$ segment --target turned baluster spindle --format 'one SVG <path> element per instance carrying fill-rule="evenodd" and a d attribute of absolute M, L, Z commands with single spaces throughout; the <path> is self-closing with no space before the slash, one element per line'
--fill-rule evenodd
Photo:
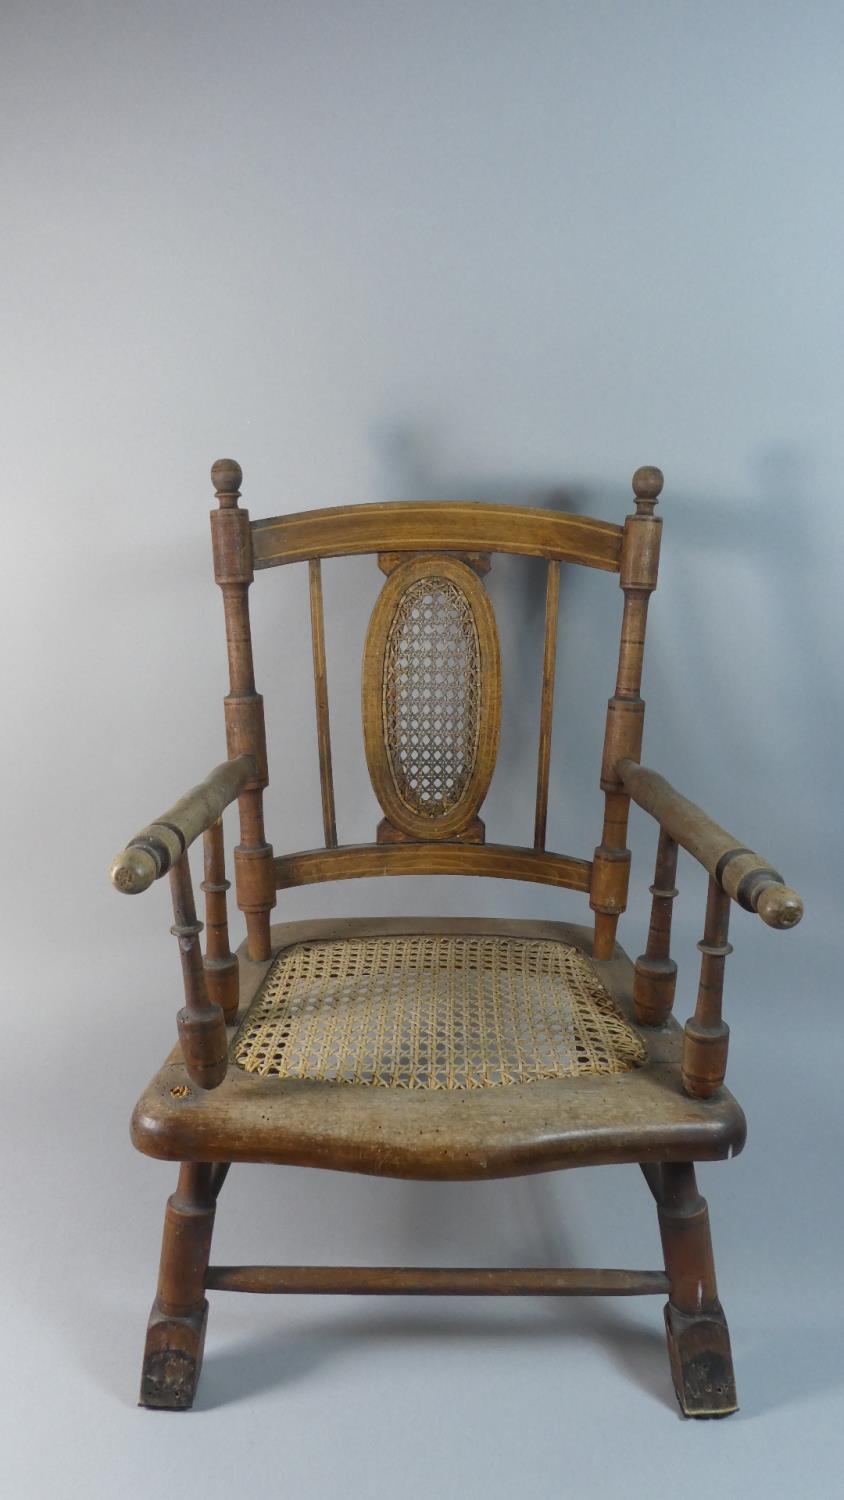
<path fill-rule="evenodd" d="M 538 850 L 545 850 L 551 749 L 557 644 L 560 581 L 560 562 L 552 559 L 548 564 L 546 601 L 543 669 L 541 697 L 540 732 L 538 756 L 534 846 Z"/>
<path fill-rule="evenodd" d="M 673 901 L 678 892 L 675 885 L 678 851 L 677 842 L 661 828 L 659 837 L 655 868 L 654 882 L 650 889 L 652 896 L 652 911 L 645 953 L 636 959 L 633 991 L 636 1016 L 641 1025 L 662 1026 L 670 1015 L 673 1006 L 678 965 L 670 956 L 670 942 Z"/>
<path fill-rule="evenodd" d="M 238 905 L 245 915 L 249 958 L 260 961 L 271 957 L 269 913 L 277 903 L 272 849 L 264 836 L 263 793 L 268 781 L 263 701 L 255 686 L 248 601 L 248 591 L 253 579 L 252 538 L 248 512 L 238 506 L 242 473 L 236 461 L 225 459 L 216 461 L 211 472 L 220 509 L 211 515 L 215 578 L 223 593 L 230 675 L 230 692 L 224 701 L 229 758 L 248 752 L 256 762 L 256 776 L 238 796 L 241 838 L 234 855 Z"/>
<path fill-rule="evenodd" d="M 199 938 L 202 928 L 196 914 L 188 857 L 186 853 L 173 866 L 169 873 L 174 919 L 171 931 L 178 939 L 182 967 L 185 1005 L 178 1013 L 177 1021 L 185 1067 L 192 1080 L 203 1089 L 213 1089 L 223 1081 L 227 1066 L 227 1035 L 222 1008 L 209 1000 Z"/>
<path fill-rule="evenodd" d="M 231 883 L 226 879 L 223 830 L 222 820 L 217 820 L 203 835 L 204 877 L 201 888 L 205 895 L 206 947 L 204 962 L 206 988 L 210 999 L 220 1005 L 227 1023 L 235 1021 L 239 1003 L 238 961 L 230 950 L 226 895 Z"/>
<path fill-rule="evenodd" d="M 320 559 L 309 560 L 309 589 L 318 750 L 325 848 L 337 847 L 336 819 L 333 782 L 323 599 Z"/>
<path fill-rule="evenodd" d="M 710 1097 L 722 1084 L 725 1076 L 729 1036 L 729 1028 L 722 1018 L 722 1003 L 725 961 L 733 949 L 728 939 L 730 898 L 715 879 L 710 876 L 703 940 L 697 945 L 702 955 L 695 1016 L 686 1022 L 682 1066 L 684 1086 L 688 1094 L 702 1098 Z"/>
<path fill-rule="evenodd" d="M 605 811 L 602 839 L 594 854 L 589 905 L 595 913 L 593 956 L 602 960 L 612 957 L 618 920 L 626 905 L 630 860 L 626 842 L 630 800 L 617 769 L 618 760 L 627 757 L 637 761 L 641 751 L 644 711 L 640 691 L 649 596 L 656 586 L 662 521 L 653 512 L 664 482 L 661 470 L 648 466 L 638 469 L 632 479 L 637 514 L 626 518 L 620 565 L 620 585 L 624 594 L 624 602 L 616 690 L 608 705 L 600 788 L 605 792 Z"/>

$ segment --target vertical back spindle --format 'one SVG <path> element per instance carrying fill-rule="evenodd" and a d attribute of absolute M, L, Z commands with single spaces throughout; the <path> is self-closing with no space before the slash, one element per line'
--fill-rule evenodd
<path fill-rule="evenodd" d="M 677 842 L 660 828 L 652 896 L 652 912 L 645 954 L 636 959 L 633 991 L 636 1016 L 641 1025 L 662 1026 L 672 1011 L 676 984 L 677 966 L 670 956 L 670 939 L 673 901 L 677 894 L 675 883 L 678 851 Z"/>
<path fill-rule="evenodd" d="M 333 781 L 325 647 L 324 618 L 320 560 L 316 558 L 309 561 L 309 589 L 317 731 L 321 794 L 325 847 L 336 848 L 337 841 Z"/>
<path fill-rule="evenodd" d="M 169 871 L 174 920 L 171 931 L 178 939 L 182 966 L 185 1004 L 178 1014 L 177 1023 L 186 1070 L 193 1081 L 202 1089 L 211 1089 L 219 1085 L 225 1076 L 227 1065 L 227 1037 L 223 1012 L 218 1004 L 210 1002 L 207 993 L 199 936 L 203 925 L 197 920 L 188 857 L 185 851 Z"/>
<path fill-rule="evenodd" d="M 201 888 L 205 895 L 206 949 L 204 964 L 206 986 L 210 999 L 220 1005 L 227 1023 L 233 1022 L 237 1014 L 239 999 L 238 966 L 237 959 L 230 951 L 227 912 L 227 892 L 231 884 L 226 878 L 222 819 L 218 819 L 203 835 L 204 863 L 204 878 Z"/>
<path fill-rule="evenodd" d="M 729 1028 L 722 1018 L 722 1005 L 725 959 L 733 951 L 728 939 L 730 898 L 715 879 L 710 876 L 703 940 L 697 945 L 702 955 L 697 1000 L 694 1017 L 686 1022 L 682 1065 L 683 1081 L 686 1092 L 696 1097 L 707 1098 L 722 1085 L 725 1076 L 729 1036 Z"/>
<path fill-rule="evenodd" d="M 631 855 L 626 846 L 629 800 L 616 769 L 618 760 L 627 757 L 639 761 L 645 708 L 640 693 L 648 599 L 656 584 L 662 522 L 653 513 L 664 482 L 660 469 L 643 466 L 633 475 L 633 488 L 636 499 L 636 514 L 626 519 L 621 558 L 620 585 L 624 593 L 624 604 L 616 690 L 608 705 L 601 780 L 601 787 L 605 794 L 605 810 L 602 840 L 594 852 L 590 904 L 595 913 L 594 956 L 602 960 L 612 957 L 618 920 L 626 905 Z"/>
<path fill-rule="evenodd" d="M 548 564 L 546 595 L 544 648 L 537 778 L 534 847 L 539 850 L 545 849 L 555 677 L 560 579 L 560 561 L 551 559 Z"/>
<path fill-rule="evenodd" d="M 248 600 L 248 591 L 253 578 L 251 534 L 248 512 L 238 506 L 242 473 L 236 461 L 225 459 L 215 462 L 211 473 L 220 509 L 211 515 L 215 576 L 223 594 L 230 675 L 230 692 L 224 702 L 229 759 L 245 752 L 254 758 L 258 773 L 238 797 L 241 839 L 234 856 L 238 904 L 246 919 L 249 957 L 259 962 L 271 956 L 269 913 L 276 904 L 273 852 L 264 835 L 263 790 L 268 783 L 263 701 L 255 688 Z"/>

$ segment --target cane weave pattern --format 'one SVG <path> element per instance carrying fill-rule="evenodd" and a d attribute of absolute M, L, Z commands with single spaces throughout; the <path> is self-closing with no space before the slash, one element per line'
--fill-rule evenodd
<path fill-rule="evenodd" d="M 480 722 L 480 647 L 472 608 L 461 590 L 447 578 L 429 575 L 410 585 L 400 600 L 387 637 L 383 673 L 383 721 L 388 764 L 400 799 L 415 813 L 435 820 L 458 804 L 475 768 Z"/>
<path fill-rule="evenodd" d="M 231 1060 L 247 1072 L 268 1076 L 408 1089 L 472 1089 L 558 1078 L 623 1073 L 646 1061 L 642 1041 L 618 1009 L 586 958 L 576 949 L 558 942 L 502 937 L 399 936 L 298 944 L 282 952 L 271 966 L 232 1043 Z"/>

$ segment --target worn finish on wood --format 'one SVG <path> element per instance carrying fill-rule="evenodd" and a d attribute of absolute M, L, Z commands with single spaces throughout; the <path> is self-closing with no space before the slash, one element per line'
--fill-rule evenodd
<path fill-rule="evenodd" d="M 542 680 L 535 822 L 534 831 L 534 847 L 538 850 L 545 850 L 549 781 L 556 661 L 560 579 L 560 563 L 553 560 L 548 565 L 546 596 L 543 666 Z"/>
<path fill-rule="evenodd" d="M 209 1258 L 216 1200 L 211 1190 L 211 1168 L 205 1164 L 186 1162 L 181 1167 L 177 1190 L 167 1202 L 157 1293 L 149 1320 L 142 1371 L 140 1403 L 158 1409 L 185 1410 L 192 1406 L 202 1361 L 208 1306 L 204 1293 L 204 1281 Z"/>
<path fill-rule="evenodd" d="M 491 604 L 476 574 L 464 563 L 449 557 L 428 555 L 408 561 L 391 573 L 376 602 L 367 634 L 362 677 L 363 734 L 368 768 L 375 794 L 390 824 L 411 839 L 437 841 L 457 838 L 475 821 L 493 774 L 499 739 L 501 688 L 498 636 Z M 444 690 L 437 679 L 446 673 L 435 657 L 430 635 L 423 635 L 417 643 L 404 642 L 400 666 L 390 660 L 389 648 L 397 615 L 410 590 L 430 579 L 443 580 L 463 602 L 473 624 L 470 646 L 477 654 L 477 682 L 470 696 L 476 712 L 476 731 L 465 782 L 451 804 L 432 816 L 410 802 L 400 785 L 388 726 L 388 701 L 392 695 L 402 698 L 408 720 L 435 718 L 434 695 Z M 442 702 L 438 745 L 417 747 L 433 778 L 432 765 L 458 731 L 453 727 L 462 715 L 457 700 L 459 684 L 453 682 L 451 696 Z M 417 692 L 418 706 L 410 692 L 414 653 L 428 667 Z M 412 753 L 411 746 L 402 744 L 395 749 L 404 756 Z M 401 740 L 412 740 L 418 737 L 408 731 Z"/>
<path fill-rule="evenodd" d="M 678 893 L 675 885 L 678 851 L 676 841 L 661 828 L 659 837 L 654 882 L 650 888 L 652 896 L 652 912 L 645 954 L 636 959 L 634 993 L 637 1018 L 642 1025 L 661 1026 L 672 1011 L 676 984 L 677 964 L 670 956 L 670 938 L 673 901 Z"/>
<path fill-rule="evenodd" d="M 252 523 L 252 546 L 255 569 L 310 559 L 366 553 L 413 552 L 492 552 L 539 556 L 588 565 L 608 571 L 618 571 L 623 535 L 621 527 L 582 516 L 542 509 L 473 502 L 443 502 L 417 501 L 343 506 L 274 517 Z"/>
<path fill-rule="evenodd" d="M 740 1151 L 746 1134 L 743 1113 L 725 1088 L 712 1100 L 694 1100 L 684 1092 L 681 1074 L 683 1032 L 672 1020 L 664 1029 L 644 1032 L 649 1063 L 612 1078 L 582 1077 L 465 1091 L 415 1091 L 335 1085 L 258 1077 L 233 1067 L 214 1093 L 181 1092 L 187 1080 L 180 1058 L 174 1052 L 140 1100 L 133 1119 L 133 1140 L 147 1154 L 167 1159 L 273 1161 L 389 1176 L 449 1180 L 499 1177 L 614 1161 L 717 1160 Z M 554 923 L 472 919 L 398 919 L 299 922 L 273 928 L 273 950 L 298 942 L 384 934 L 431 932 L 516 935 L 568 942 L 589 954 L 592 933 L 586 928 Z M 632 964 L 618 949 L 613 959 L 596 964 L 596 970 L 622 1012 L 635 1026 Z M 241 1011 L 245 1013 L 267 969 L 241 956 Z"/>
<path fill-rule="evenodd" d="M 437 548 L 435 555 L 452 557 L 464 563 L 481 577 L 489 574 L 492 564 L 491 554 L 466 551 L 455 552 Z M 410 559 L 422 555 L 431 555 L 430 549 L 426 549 L 425 553 L 405 552 L 382 552 L 377 555 L 378 566 L 383 573 L 388 576 L 397 568 Z"/>
<path fill-rule="evenodd" d="M 212 516 L 215 576 L 223 594 L 230 677 L 225 709 L 229 763 L 138 836 L 115 863 L 113 879 L 123 891 L 141 890 L 170 869 L 187 1002 L 179 1020 L 181 1042 L 146 1089 L 132 1117 L 134 1144 L 152 1156 L 182 1161 L 178 1191 L 168 1204 L 158 1290 L 148 1330 L 141 1398 L 144 1404 L 182 1410 L 191 1404 L 201 1361 L 207 1309 L 204 1290 L 555 1295 L 631 1295 L 667 1290 L 666 1323 L 672 1372 L 682 1410 L 692 1416 L 720 1415 L 736 1408 L 729 1337 L 717 1294 L 706 1206 L 697 1193 L 692 1161 L 728 1158 L 744 1145 L 744 1117 L 723 1084 L 727 1032 L 720 1014 L 730 898 L 781 928 L 798 922 L 803 907 L 778 874 L 640 764 L 644 706 L 640 693 L 648 600 L 656 584 L 661 524 L 653 515 L 663 476 L 651 467 L 634 474 L 635 512 L 622 527 L 553 511 L 455 502 L 347 506 L 254 522 L 239 505 L 241 470 L 233 460 L 220 460 L 211 470 L 219 508 Z M 275 952 L 298 942 L 428 932 L 520 936 L 569 942 L 584 953 L 645 1046 L 646 1062 L 624 1073 L 442 1091 L 355 1087 L 228 1071 L 224 1021 L 249 1006 Z M 233 1161 L 286 1163 L 410 1178 L 464 1181 L 602 1163 L 639 1162 L 658 1207 L 666 1272 L 257 1266 L 208 1268 L 215 1201 Z M 608 706 L 600 784 L 605 797 L 603 831 L 592 862 L 545 851 L 561 562 L 618 572 L 624 599 L 616 688 Z M 263 792 L 269 777 L 262 700 L 255 687 L 248 601 L 254 569 L 308 561 L 324 848 L 275 857 L 264 831 Z M 546 558 L 548 571 L 533 848 L 487 844 L 478 812 L 494 765 L 500 697 L 496 625 L 481 580 L 495 551 Z M 383 874 L 459 874 L 528 880 L 589 893 L 595 932 L 551 923 L 404 919 L 268 924 L 277 887 Z M 320 559 L 372 552 L 388 580 L 375 607 L 364 676 L 364 717 L 373 781 L 384 810 L 375 844 L 337 847 Z M 404 723 L 384 684 L 383 657 L 397 596 L 410 574 L 452 579 L 437 601 L 444 665 L 428 665 L 412 687 L 419 703 L 441 694 L 480 693 L 480 713 L 450 748 L 443 740 L 455 724 L 450 714 L 424 714 L 421 737 Z M 678 844 L 691 851 L 711 875 L 696 1012 L 683 1033 L 670 1015 L 677 971 L 669 950 Z M 631 797 L 658 818 L 660 833 L 647 949 L 633 967 L 614 941 L 628 886 L 627 822 Z M 221 811 L 237 795 L 242 836 L 234 855 L 238 904 L 246 916 L 248 943 L 235 962 L 228 949 Z M 185 850 L 204 832 L 208 949 L 203 967 Z M 429 759 L 437 763 L 436 804 L 416 805 L 430 796 Z M 407 670 L 397 625 L 393 656 Z M 386 727 L 399 752 L 382 755 Z"/>
<path fill-rule="evenodd" d="M 231 759 L 246 751 L 255 760 L 256 774 L 238 796 L 241 838 L 234 855 L 238 905 L 245 915 L 251 955 L 257 959 L 268 957 L 270 913 L 276 902 L 272 865 L 273 852 L 264 835 L 263 792 L 268 780 L 263 701 L 255 687 L 248 594 L 253 577 L 251 534 L 248 512 L 238 506 L 242 473 L 238 463 L 224 458 L 213 465 L 211 475 L 220 509 L 211 515 L 215 578 L 223 595 L 231 690 L 224 703 L 228 751 Z"/>
<path fill-rule="evenodd" d="M 319 559 L 311 559 L 309 563 L 309 588 L 319 763 L 324 836 L 326 847 L 336 847 L 337 841 L 330 731 L 321 568 Z"/>
<path fill-rule="evenodd" d="M 326 881 L 373 876 L 441 874 L 493 877 L 528 881 L 581 891 L 589 890 L 591 864 L 587 861 L 549 852 L 503 845 L 432 841 L 426 844 L 406 843 L 386 843 L 341 846 L 334 850 L 315 849 L 278 857 L 275 862 L 275 881 L 278 889 Z"/>
<path fill-rule="evenodd" d="M 684 1414 L 690 1417 L 714 1417 L 727 1415 L 738 1409 L 728 1328 L 718 1297 L 706 1201 L 698 1193 L 692 1163 L 667 1163 L 661 1168 L 658 1213 L 666 1271 L 670 1281 L 669 1299 L 664 1312 L 671 1370 L 678 1401 Z"/>
<path fill-rule="evenodd" d="M 730 897 L 746 909 L 757 913 L 768 926 L 787 929 L 797 924 L 803 915 L 803 904 L 798 894 L 784 884 L 782 876 L 765 861 L 712 820 L 702 809 L 676 791 L 661 775 L 631 759 L 622 758 L 617 765 L 618 773 L 626 790 L 635 802 L 654 817 L 677 842 L 697 859 Z"/>
<path fill-rule="evenodd" d="M 192 1081 L 202 1089 L 213 1089 L 221 1083 L 226 1074 L 228 1046 L 224 1015 L 220 1005 L 209 1001 L 199 938 L 203 925 L 197 921 L 187 853 L 183 854 L 169 873 L 175 922 L 170 931 L 178 938 L 183 976 L 185 1006 L 178 1013 L 177 1021 L 182 1053 L 186 1070 Z"/>
<path fill-rule="evenodd" d="M 638 758 L 641 747 L 644 713 L 640 691 L 649 596 L 656 586 L 662 521 L 654 516 L 654 507 L 663 487 L 663 475 L 656 467 L 642 467 L 632 476 L 637 514 L 626 519 L 620 565 L 620 585 L 625 595 L 615 695 L 608 703 L 601 781 L 606 800 L 602 839 L 594 853 L 590 904 L 595 914 L 594 955 L 604 959 L 612 952 L 619 915 L 625 910 L 630 866 L 630 853 L 626 846 L 629 798 L 615 765 L 622 756 Z"/>
<path fill-rule="evenodd" d="M 238 989 L 238 965 L 236 956 L 230 951 L 226 894 L 231 885 L 225 874 L 225 858 L 222 820 L 218 819 L 203 835 L 204 851 L 204 878 L 201 888 L 205 895 L 206 947 L 204 966 L 206 989 L 210 1000 L 219 1004 L 227 1021 L 231 1021 L 237 1013 L 239 1000 Z"/>
<path fill-rule="evenodd" d="M 224 810 L 249 782 L 255 771 L 254 761 L 247 755 L 241 755 L 217 766 L 205 779 L 176 802 L 170 809 L 135 836 L 111 864 L 110 877 L 116 889 L 127 894 L 140 893 L 168 871 L 201 833 L 212 826 Z"/>
<path fill-rule="evenodd" d="M 683 1080 L 687 1093 L 706 1099 L 722 1085 L 725 1074 L 730 1029 L 721 1017 L 725 961 L 732 949 L 728 937 L 730 898 L 711 876 L 709 882 L 704 935 L 698 947 L 702 954 L 699 986 L 694 1017 L 686 1022 L 683 1059 Z"/>
<path fill-rule="evenodd" d="M 608 1269 L 505 1268 L 458 1268 L 261 1266 L 211 1266 L 205 1278 L 206 1289 L 266 1294 L 324 1293 L 329 1294 L 413 1295 L 630 1296 L 661 1294 L 669 1291 L 669 1280 L 664 1272 Z"/>

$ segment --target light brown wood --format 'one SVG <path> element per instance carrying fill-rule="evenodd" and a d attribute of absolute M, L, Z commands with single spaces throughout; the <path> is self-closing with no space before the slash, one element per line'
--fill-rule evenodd
<path fill-rule="evenodd" d="M 248 594 L 253 578 L 252 539 L 248 513 L 238 505 L 243 472 L 234 460 L 220 459 L 212 466 L 211 475 L 219 508 L 211 517 L 215 578 L 223 594 L 231 690 L 224 702 L 228 752 L 231 759 L 245 751 L 253 757 L 257 773 L 238 798 L 241 839 L 234 858 L 238 905 L 245 916 L 250 950 L 256 958 L 267 956 L 269 943 L 269 914 L 276 900 L 272 874 L 273 851 L 264 834 L 263 795 L 268 779 L 263 702 L 255 687 Z"/>
<path fill-rule="evenodd" d="M 133 1118 L 133 1140 L 139 1149 L 160 1159 L 281 1162 L 398 1177 L 455 1180 L 503 1177 L 608 1162 L 653 1162 L 720 1159 L 741 1151 L 745 1132 L 743 1113 L 725 1087 L 713 1100 L 694 1100 L 684 1092 L 681 1074 L 683 1032 L 673 1020 L 659 1030 L 644 1031 L 649 1064 L 606 1080 L 584 1077 L 474 1090 L 412 1090 L 343 1086 L 261 1077 L 231 1066 L 222 1085 L 212 1093 L 199 1094 L 191 1087 L 178 1053 L 174 1052 L 140 1099 Z M 272 928 L 274 951 L 295 943 L 388 933 L 503 933 L 569 942 L 588 954 L 592 940 L 590 929 L 548 922 L 396 918 L 301 922 Z M 632 963 L 617 949 L 614 959 L 596 964 L 596 970 L 625 1016 L 635 1025 Z M 244 1014 L 268 966 L 251 962 L 241 953 L 241 1009 Z"/>
<path fill-rule="evenodd" d="M 170 931 L 178 938 L 183 977 L 185 1005 L 179 1012 L 177 1019 L 181 1050 L 186 1070 L 192 1081 L 202 1090 L 210 1090 L 219 1086 L 226 1074 L 228 1045 L 223 1011 L 219 1005 L 209 1000 L 199 939 L 202 924 L 197 921 L 188 857 L 186 852 L 174 865 L 169 875 L 173 905 L 174 923 Z"/>
<path fill-rule="evenodd" d="M 736 1408 L 729 1335 L 717 1295 L 706 1206 L 696 1190 L 693 1161 L 729 1158 L 744 1145 L 744 1116 L 723 1084 L 728 1032 L 721 1015 L 730 898 L 782 928 L 799 921 L 803 905 L 778 874 L 640 763 L 644 712 L 641 685 L 648 602 L 657 580 L 661 525 L 653 513 L 663 482 L 659 469 L 643 468 L 633 476 L 636 511 L 622 527 L 550 510 L 453 502 L 346 506 L 253 522 L 239 504 L 242 473 L 233 460 L 220 460 L 212 471 L 218 506 L 212 517 L 215 576 L 223 595 L 230 678 L 225 710 L 229 763 L 135 839 L 114 866 L 119 888 L 139 891 L 169 868 L 187 1001 L 179 1017 L 179 1042 L 136 1106 L 132 1128 L 135 1145 L 150 1156 L 181 1161 L 179 1187 L 167 1206 L 158 1293 L 148 1329 L 141 1400 L 146 1405 L 184 1410 L 193 1400 L 207 1318 L 206 1288 L 255 1292 L 574 1295 L 668 1293 L 666 1325 L 672 1371 L 681 1408 L 689 1416 L 721 1415 Z M 572 944 L 586 957 L 638 1038 L 628 1070 L 507 1084 L 484 1075 L 482 1087 L 396 1088 L 273 1076 L 262 1054 L 259 1072 L 246 1073 L 230 1046 L 218 998 L 232 1021 L 245 1014 L 276 952 L 297 943 L 430 933 L 544 939 Z M 638 1162 L 657 1201 L 666 1271 L 546 1269 L 247 1266 L 208 1268 L 214 1205 L 232 1161 L 279 1163 L 413 1179 L 476 1180 L 581 1166 Z M 562 561 L 618 573 L 624 600 L 615 691 L 608 705 L 600 781 L 604 797 L 603 831 L 592 862 L 546 851 L 558 608 Z M 275 857 L 264 830 L 263 793 L 269 781 L 262 703 L 255 687 L 248 600 L 254 569 L 308 561 L 318 749 L 325 847 Z M 482 579 L 495 552 L 546 558 L 548 567 L 533 848 L 487 845 L 479 811 L 494 766 L 500 708 L 497 632 Z M 589 893 L 595 932 L 555 923 L 411 918 L 314 921 L 269 928 L 277 887 L 386 874 L 457 874 L 526 880 Z M 320 559 L 368 552 L 388 578 L 374 610 L 364 674 L 364 717 L 368 762 L 384 813 L 375 844 L 337 847 Z M 678 844 L 690 850 L 711 873 L 697 1006 L 683 1033 L 670 1015 L 677 968 L 670 956 L 670 925 Z M 627 827 L 631 796 L 658 819 L 660 831 L 647 950 L 634 967 L 614 941 L 630 878 Z M 249 933 L 235 972 L 228 946 L 221 810 L 237 795 L 241 838 L 234 856 L 238 899 Z M 208 951 L 203 968 L 186 849 L 201 830 L 205 840 Z M 449 576 L 454 586 L 413 596 L 387 644 L 397 599 L 408 579 Z M 392 682 L 411 683 L 417 718 L 392 698 Z M 408 667 L 404 630 L 421 641 L 422 667 Z M 480 720 L 460 695 L 467 682 L 481 694 Z M 452 715 L 452 698 L 464 712 L 451 743 Z"/>
<path fill-rule="evenodd" d="M 321 796 L 325 844 L 327 848 L 336 847 L 337 841 L 332 765 L 324 626 L 320 559 L 310 559 L 309 564 L 309 588 L 314 676 Z"/>
<path fill-rule="evenodd" d="M 458 552 L 437 548 L 435 553 L 439 556 L 451 556 L 472 568 L 481 578 L 491 571 L 492 561 L 490 554 L 464 551 Z M 431 550 L 427 548 L 425 554 L 419 554 L 412 552 L 382 552 L 377 554 L 378 566 L 383 573 L 388 576 L 406 561 L 419 555 L 429 555 Z"/>
<path fill-rule="evenodd" d="M 414 840 L 446 840 L 458 837 L 474 820 L 487 792 L 494 769 L 499 739 L 501 690 L 498 636 L 491 604 L 478 576 L 465 564 L 451 557 L 427 555 L 411 560 L 390 574 L 374 606 L 366 639 L 362 681 L 362 707 L 365 754 L 374 792 L 390 824 Z M 471 612 L 476 633 L 479 664 L 477 737 L 471 774 L 456 803 L 438 816 L 429 817 L 411 807 L 400 793 L 390 761 L 384 710 L 386 654 L 396 610 L 410 587 L 432 577 L 441 578 L 458 590 Z"/>
<path fill-rule="evenodd" d="M 718 1297 L 707 1204 L 698 1192 L 693 1163 L 665 1163 L 660 1170 L 656 1196 L 665 1267 L 670 1283 L 669 1300 L 664 1310 L 670 1363 L 676 1394 L 683 1414 L 692 1417 L 721 1417 L 738 1409 L 729 1332 Z"/>
<path fill-rule="evenodd" d="M 560 563 L 552 559 L 548 565 L 546 595 L 544 644 L 537 779 L 536 805 L 534 835 L 534 847 L 539 850 L 545 849 L 546 836 L 556 661 L 560 579 Z"/>
<path fill-rule="evenodd" d="M 673 902 L 678 893 L 675 885 L 678 847 L 674 839 L 662 828 L 659 835 L 654 884 L 650 887 L 652 898 L 652 912 L 645 954 L 636 959 L 634 991 L 637 1018 L 641 1024 L 661 1025 L 672 1011 L 678 967 L 670 955 L 670 937 Z"/>
<path fill-rule="evenodd" d="M 530 881 L 581 891 L 589 890 L 591 866 L 588 861 L 544 851 L 505 845 L 431 842 L 425 843 L 354 845 L 340 846 L 334 850 L 314 849 L 278 857 L 275 861 L 275 877 L 277 889 L 332 880 L 395 875 L 466 875 Z"/>
<path fill-rule="evenodd" d="M 170 809 L 135 836 L 111 864 L 110 877 L 116 889 L 126 894 L 138 894 L 167 872 L 198 837 L 215 823 L 223 811 L 250 782 L 255 773 L 254 760 L 245 754 L 218 765 L 206 778 L 177 801 Z"/>
<path fill-rule="evenodd" d="M 204 1279 L 209 1257 L 215 1209 L 211 1180 L 214 1169 L 207 1164 L 188 1162 L 181 1165 L 177 1191 L 167 1200 L 157 1292 L 147 1327 L 139 1404 L 156 1409 L 185 1410 L 192 1406 L 202 1362 L 208 1307 L 204 1294 Z"/>
<path fill-rule="evenodd" d="M 230 951 L 227 910 L 227 894 L 230 884 L 225 875 L 224 839 L 222 822 L 220 818 L 203 833 L 204 848 L 204 878 L 201 888 L 205 896 L 206 950 L 204 961 L 205 981 L 209 999 L 219 1004 L 227 1021 L 233 1018 L 238 1008 L 238 966 L 236 956 Z"/>
<path fill-rule="evenodd" d="M 657 582 L 661 521 L 654 516 L 654 508 L 663 486 L 661 470 L 648 466 L 636 470 L 632 480 L 637 512 L 626 520 L 620 564 L 620 586 L 625 594 L 615 694 L 608 704 L 601 782 L 606 799 L 602 839 L 594 853 L 590 905 L 595 913 L 595 955 L 604 958 L 612 951 L 618 920 L 626 905 L 631 856 L 626 846 L 629 798 L 616 770 L 616 761 L 623 756 L 639 758 L 645 712 L 640 692 L 649 597 Z"/>
<path fill-rule="evenodd" d="M 416 501 L 341 506 L 264 519 L 251 523 L 254 566 L 258 569 L 319 557 L 388 552 L 496 552 L 538 556 L 579 563 L 609 571 L 619 570 L 623 531 L 619 526 L 582 516 L 545 509 L 460 501 L 446 502 Z"/>
<path fill-rule="evenodd" d="M 702 955 L 695 1016 L 686 1023 L 683 1059 L 683 1084 L 689 1094 L 702 1098 L 710 1097 L 722 1085 L 725 1074 L 730 1030 L 722 1018 L 722 1004 L 725 962 L 732 948 L 728 940 L 730 909 L 730 898 L 714 878 L 710 877 L 703 939 L 698 945 Z"/>
<path fill-rule="evenodd" d="M 746 909 L 757 913 L 768 926 L 787 929 L 797 924 L 803 915 L 803 904 L 798 894 L 784 884 L 782 876 L 765 861 L 715 822 L 698 806 L 680 794 L 658 773 L 629 759 L 621 759 L 617 768 L 625 789 L 635 802 L 646 811 L 685 849 L 697 859 L 733 900 Z"/>
<path fill-rule="evenodd" d="M 533 1296 L 631 1296 L 663 1294 L 669 1290 L 669 1277 L 661 1271 L 573 1268 L 449 1268 L 305 1266 L 210 1266 L 205 1279 L 206 1289 L 265 1294 L 326 1294 L 495 1296 L 510 1295 Z"/>

